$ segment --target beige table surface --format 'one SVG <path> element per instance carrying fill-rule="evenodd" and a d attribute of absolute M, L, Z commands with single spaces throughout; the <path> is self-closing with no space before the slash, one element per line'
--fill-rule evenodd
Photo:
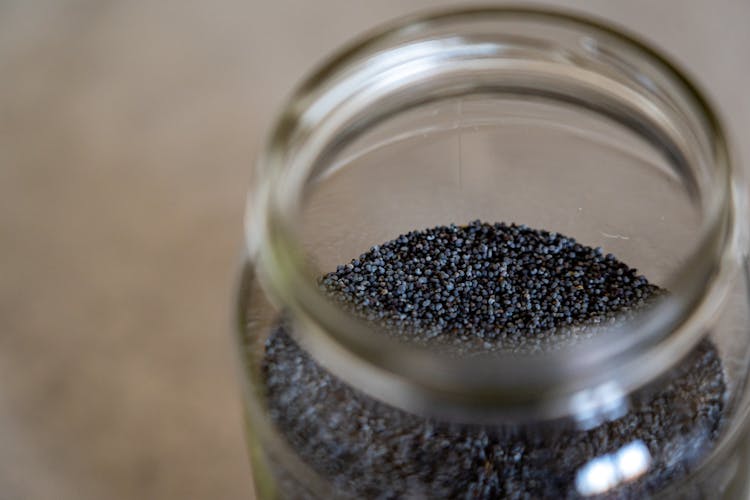
<path fill-rule="evenodd" d="M 0 0 L 0 441 L 0 499 L 250 499 L 253 495 L 243 444 L 236 373 L 229 328 L 231 291 L 241 243 L 241 219 L 249 169 L 263 131 L 283 97 L 320 56 L 372 24 L 441 2 L 425 0 L 345 1 L 82 1 Z M 750 126 L 750 100 L 746 96 L 750 67 L 750 1 L 648 1 L 581 1 L 565 3 L 619 22 L 661 45 L 700 79 L 725 113 L 745 158 L 750 158 L 750 141 L 741 140 Z"/>

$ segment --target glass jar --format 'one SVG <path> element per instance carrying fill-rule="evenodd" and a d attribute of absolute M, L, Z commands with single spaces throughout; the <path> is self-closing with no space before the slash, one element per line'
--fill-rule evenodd
<path fill-rule="evenodd" d="M 248 441 L 259 498 L 474 498 L 747 497 L 748 317 L 745 263 L 744 190 L 713 109 L 691 80 L 656 51 L 611 27 L 562 13 L 501 8 L 447 12 L 399 21 L 338 52 L 305 81 L 287 103 L 258 162 L 247 212 L 247 252 L 238 295 L 238 337 L 243 365 Z M 587 259 L 611 270 L 612 276 L 588 275 L 570 261 Z M 635 307 L 615 308 L 634 286 L 651 287 Z M 626 288 L 603 297 L 598 285 L 609 279 Z M 464 237 L 486 239 L 466 250 Z M 382 312 L 388 302 L 401 308 Z"/>

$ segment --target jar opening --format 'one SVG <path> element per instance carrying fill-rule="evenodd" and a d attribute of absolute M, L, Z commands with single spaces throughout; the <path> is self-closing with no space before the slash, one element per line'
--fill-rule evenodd
<path fill-rule="evenodd" d="M 706 100 L 683 74 L 646 46 L 605 26 L 563 14 L 517 9 L 482 9 L 447 13 L 399 23 L 342 52 L 307 80 L 290 102 L 259 165 L 262 178 L 258 197 L 248 205 L 248 245 L 258 256 L 258 269 L 268 290 L 299 324 L 304 346 L 322 365 L 363 391 L 406 410 L 455 418 L 489 419 L 536 416 L 543 418 L 590 413 L 613 407 L 622 396 L 658 377 L 685 356 L 705 334 L 704 326 L 721 301 L 734 268 L 736 235 L 734 178 L 720 126 Z M 563 176 L 555 186 L 549 184 L 550 171 L 537 166 L 558 154 L 555 140 L 575 141 L 577 136 L 596 146 L 586 162 L 574 154 L 565 159 L 588 176 L 598 168 L 591 159 L 617 150 L 623 159 L 640 153 L 637 160 L 659 166 L 663 185 L 677 186 L 696 209 L 695 232 L 684 235 L 686 246 L 672 250 L 681 257 L 660 277 L 670 293 L 637 315 L 598 334 L 579 349 L 550 352 L 538 357 L 447 359 L 434 352 L 394 341 L 366 322 L 358 321 L 320 294 L 305 246 L 305 202 L 312 192 L 362 159 L 418 141 L 432 144 L 446 134 L 457 135 L 458 168 L 425 170 L 430 176 L 453 175 L 443 191 L 421 186 L 416 170 L 397 180 L 422 195 L 399 198 L 397 189 L 379 203 L 396 207 L 382 212 L 379 229 L 396 238 L 395 227 L 442 222 L 464 223 L 475 218 L 474 210 L 492 218 L 500 203 L 491 195 L 503 187 L 480 168 L 462 163 L 467 145 L 501 143 L 508 158 L 529 163 L 506 194 L 503 217 L 529 217 L 529 198 L 543 204 L 547 192 L 528 179 L 543 179 L 549 189 L 571 189 L 565 203 L 574 203 L 577 189 L 582 197 L 592 186 L 567 184 Z M 623 185 L 644 186 L 648 179 L 628 172 L 627 182 L 615 176 L 612 171 L 596 174 L 610 191 L 602 190 L 602 204 Z M 534 156 L 511 155 L 518 137 L 539 134 Z M 366 226 L 376 219 L 377 198 L 368 207 L 362 200 L 341 200 L 340 211 L 347 211 L 346 201 L 363 206 L 359 223 Z M 377 192 L 389 171 L 371 169 L 356 182 Z M 558 209 L 538 211 L 537 220 L 556 232 Z M 528 190 L 513 209 L 514 187 Z M 397 163 L 390 175 L 406 174 L 409 169 Z M 440 205 L 418 203 L 443 196 Z M 650 196 L 655 201 L 660 196 L 656 182 Z M 375 244 L 377 231 L 363 231 Z M 650 229 L 657 242 L 659 226 Z M 573 206 L 563 205 L 566 212 L 575 213 Z M 430 153 L 439 160 L 442 149 Z M 636 260 L 639 246 L 631 247 Z"/>

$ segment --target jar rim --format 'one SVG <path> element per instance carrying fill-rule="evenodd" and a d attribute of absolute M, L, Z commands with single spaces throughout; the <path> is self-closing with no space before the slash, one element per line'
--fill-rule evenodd
<path fill-rule="evenodd" d="M 686 355 L 705 334 L 703 328 L 722 301 L 734 272 L 737 236 L 734 204 L 738 203 L 737 172 L 733 170 L 721 124 L 709 102 L 685 74 L 654 49 L 608 25 L 571 14 L 549 10 L 509 7 L 493 7 L 447 11 L 410 18 L 385 26 L 337 53 L 299 87 L 284 109 L 259 163 L 263 177 L 255 200 L 249 203 L 246 221 L 249 251 L 256 252 L 264 286 L 305 328 L 305 348 L 328 369 L 369 394 L 411 411 L 440 409 L 446 417 L 470 408 L 473 415 L 526 417 L 530 411 L 545 418 L 562 417 L 581 410 L 581 405 L 608 406 L 608 398 L 631 392 L 670 368 Z M 309 112 L 317 104 L 320 90 L 349 71 L 355 62 L 381 48 L 399 43 L 405 34 L 416 39 L 438 27 L 460 22 L 485 22 L 494 20 L 532 22 L 566 27 L 586 35 L 605 36 L 647 60 L 670 82 L 675 82 L 693 104 L 712 146 L 711 160 L 717 176 L 695 250 L 682 266 L 685 270 L 669 288 L 673 293 L 626 326 L 629 334 L 609 337 L 626 339 L 621 342 L 602 342 L 588 347 L 586 359 L 573 362 L 566 351 L 548 354 L 542 359 L 479 363 L 475 360 L 447 364 L 435 354 L 408 347 L 375 331 L 374 327 L 357 321 L 325 300 L 312 281 L 294 229 L 294 210 L 289 210 L 289 199 L 299 195 L 289 184 L 303 185 L 304 179 L 290 179 L 286 164 L 287 154 L 314 123 Z"/>

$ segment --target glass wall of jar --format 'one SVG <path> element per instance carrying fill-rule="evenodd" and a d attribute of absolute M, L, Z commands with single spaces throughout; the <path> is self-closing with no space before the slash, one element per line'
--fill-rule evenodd
<path fill-rule="evenodd" d="M 285 107 L 258 162 L 247 212 L 247 253 L 238 294 L 238 342 L 244 369 L 247 434 L 259 498 L 643 498 L 647 496 L 744 498 L 746 493 L 748 334 L 743 186 L 714 110 L 688 78 L 654 50 L 611 27 L 560 12 L 495 8 L 431 14 L 389 25 L 339 52 L 303 83 Z"/>

